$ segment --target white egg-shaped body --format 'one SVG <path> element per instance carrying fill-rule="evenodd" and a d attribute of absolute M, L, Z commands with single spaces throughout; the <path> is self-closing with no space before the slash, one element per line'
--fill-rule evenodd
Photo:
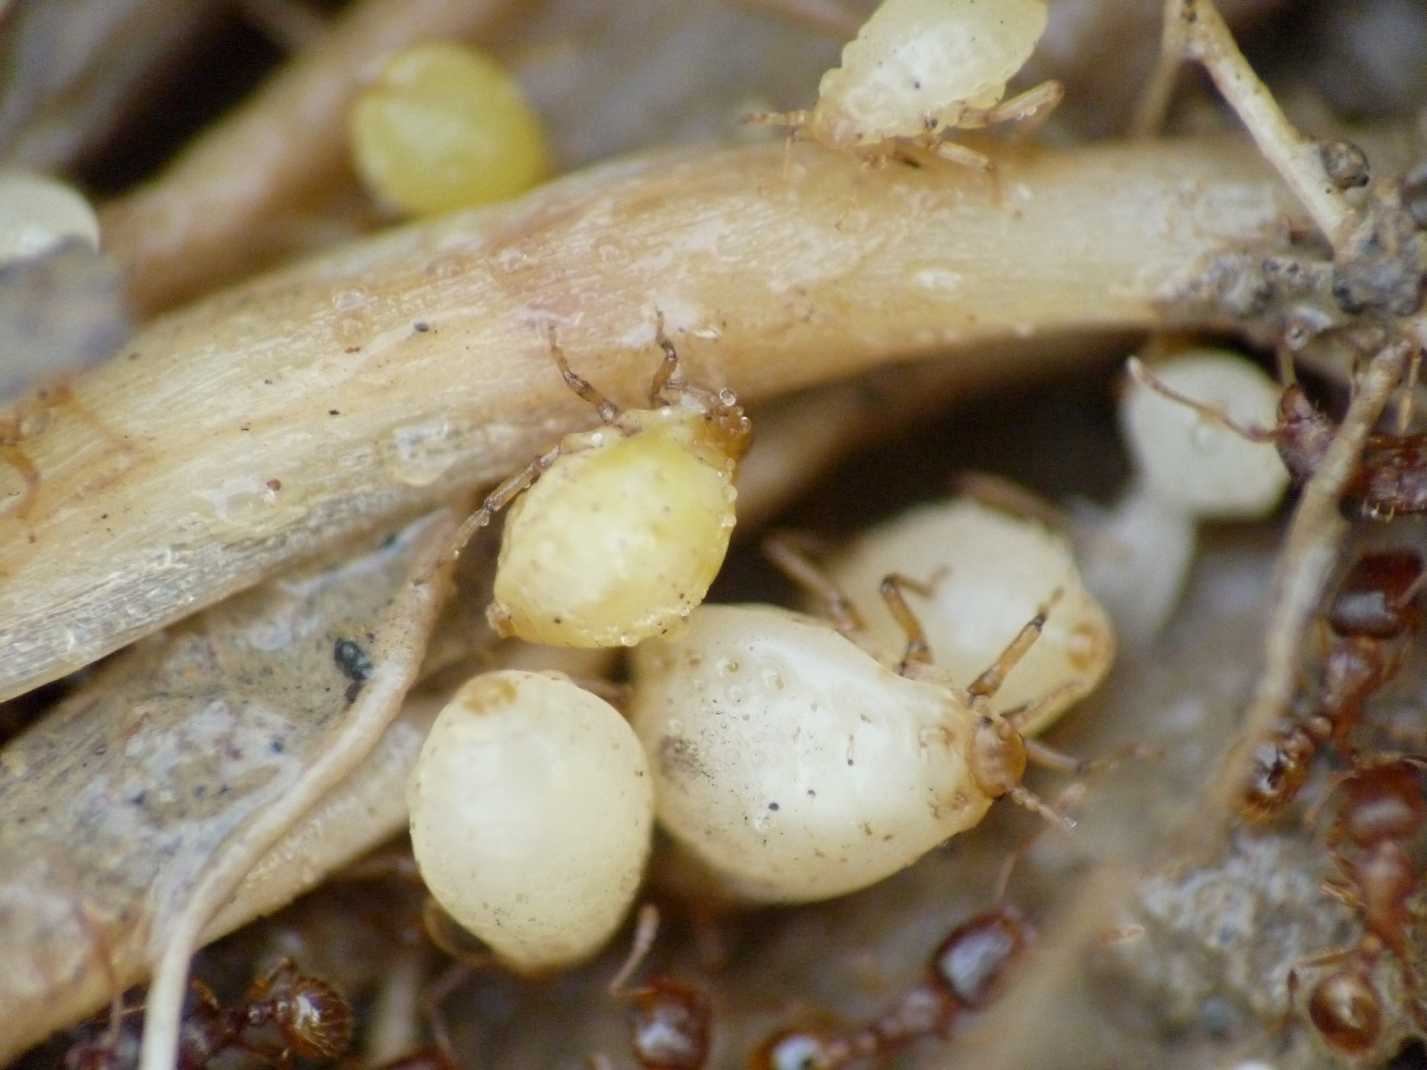
<path fill-rule="evenodd" d="M 885 659 L 900 658 L 907 638 L 877 594 L 881 579 L 893 572 L 933 585 L 929 598 L 909 591 L 908 602 L 925 629 L 935 665 L 963 687 L 989 666 L 1029 620 L 1059 591 L 1042 633 L 997 693 L 996 706 L 1002 710 L 1057 694 L 1022 731 L 1029 736 L 1041 730 L 1098 684 L 1113 662 L 1117 639 L 1109 616 L 1084 585 L 1068 539 L 1035 520 L 1012 515 L 968 498 L 914 508 L 862 535 L 829 565 L 833 579 L 855 604 L 867 626 L 867 645 Z"/>
<path fill-rule="evenodd" d="M 607 703 L 558 674 L 506 670 L 479 675 L 462 687 L 436 718 L 408 786 L 413 850 L 424 881 L 442 908 L 518 973 L 538 974 L 573 965 L 597 952 L 619 926 L 638 889 L 650 847 L 653 815 L 652 783 L 643 749 L 625 719 Z"/>
<path fill-rule="evenodd" d="M 72 188 L 52 178 L 23 171 L 0 171 L 0 264 L 16 259 L 37 255 L 68 239 L 78 239 L 96 250 L 99 246 L 100 230 L 96 214 L 85 198 Z"/>
<path fill-rule="evenodd" d="M 1019 71 L 1032 52 L 1048 21 L 1046 0 L 885 0 L 843 51 L 840 65 L 823 75 L 810 131 L 822 143 L 849 148 L 900 138 L 916 138 L 938 128 L 955 128 L 968 109 L 992 107 L 1002 99 L 1007 81 Z"/>
<path fill-rule="evenodd" d="M 913 862 L 947 838 L 980 822 L 992 800 L 977 789 L 967 769 L 967 743 L 977 718 L 949 688 L 898 676 L 818 619 L 770 606 L 704 605 L 676 633 L 642 644 L 633 656 L 631 720 L 646 749 L 656 782 L 656 811 L 663 828 L 747 901 L 794 902 L 831 898 L 874 884 Z"/>
<path fill-rule="evenodd" d="M 503 535 L 490 615 L 496 629 L 532 642 L 571 647 L 627 646 L 667 630 L 701 602 L 724 560 L 735 521 L 735 459 L 725 449 L 717 427 L 687 409 L 671 408 L 623 415 L 639 422 L 629 430 L 606 428 L 565 438 L 557 461 L 511 507 Z"/>
<path fill-rule="evenodd" d="M 1146 491 L 1169 505 L 1201 518 L 1250 519 L 1266 516 L 1278 505 L 1291 479 L 1272 443 L 1250 441 L 1199 412 L 1131 380 L 1120 405 L 1120 422 Z M 1234 353 L 1204 349 L 1153 365 L 1153 374 L 1173 390 L 1222 411 L 1240 423 L 1271 428 L 1276 422 L 1281 389 L 1260 367 Z"/>

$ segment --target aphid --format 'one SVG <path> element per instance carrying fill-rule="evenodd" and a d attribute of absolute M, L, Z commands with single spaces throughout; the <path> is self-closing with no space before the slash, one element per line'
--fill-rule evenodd
<path fill-rule="evenodd" d="M 1076 762 L 1022 738 L 1022 727 L 1042 719 L 1037 703 L 1002 712 L 989 703 L 1045 627 L 1046 607 L 1029 620 L 993 664 L 962 689 L 934 666 L 921 629 L 902 597 L 903 577 L 887 576 L 882 590 L 909 635 L 901 672 L 894 672 L 821 620 L 770 606 L 702 606 L 676 635 L 644 643 L 634 654 L 631 720 L 655 767 L 658 818 L 665 829 L 744 899 L 769 902 L 809 901 L 842 895 L 882 880 L 948 838 L 977 824 L 997 797 L 1007 796 L 1055 821 L 1065 820 L 1020 783 L 1029 755 L 1063 768 Z M 1041 699 L 1058 701 L 1055 688 Z"/>
<path fill-rule="evenodd" d="M 349 121 L 354 163 L 360 176 L 378 199 L 414 216 L 429 215 L 510 198 L 539 183 L 550 171 L 549 153 L 541 121 L 512 77 L 494 61 L 471 47 L 430 41 L 396 53 L 353 104 Z"/>
<path fill-rule="evenodd" d="M 778 1031 L 758 1048 L 750 1062 L 750 1070 L 835 1070 L 861 1060 L 887 1057 L 917 1038 L 949 1034 L 962 1014 L 984 1010 L 1000 992 L 1007 971 L 1034 938 L 1034 931 L 1013 907 L 1001 906 L 957 926 L 937 947 L 929 961 L 925 977 L 868 1024 L 849 1030 L 794 1027 Z"/>
<path fill-rule="evenodd" d="M 1359 767 L 1342 778 L 1336 789 L 1343 794 L 1328 841 L 1342 878 L 1326 886 L 1330 892 L 1361 912 L 1365 930 L 1356 945 L 1318 955 L 1299 963 L 1289 975 L 1290 1001 L 1296 991 L 1298 969 L 1337 964 L 1338 968 L 1319 979 L 1308 995 L 1308 1013 L 1326 1045 L 1345 1056 L 1359 1055 L 1372 1049 L 1380 1037 L 1386 1012 L 1371 978 L 1372 968 L 1385 952 L 1397 959 L 1412 999 L 1411 1013 L 1421 1026 L 1427 1023 L 1418 995 L 1422 987 L 1406 937 L 1412 917 L 1409 901 L 1419 889 L 1420 876 L 1410 851 L 1427 818 L 1418 759 L 1393 759 Z"/>
<path fill-rule="evenodd" d="M 1155 378 L 1134 358 L 1129 363 L 1130 374 L 1142 384 L 1253 442 L 1272 442 L 1295 484 L 1307 481 L 1317 469 L 1337 430 L 1334 421 L 1311 402 L 1301 386 L 1292 382 L 1281 393 L 1275 425 L 1268 427 L 1241 423 L 1219 409 L 1181 393 Z M 1391 519 L 1394 515 L 1427 513 L 1427 435 L 1375 433 L 1368 436 L 1355 471 L 1344 489 L 1344 501 L 1358 505 L 1363 515 L 1373 519 Z"/>
<path fill-rule="evenodd" d="M 43 253 L 68 240 L 78 240 L 94 249 L 99 248 L 100 230 L 97 216 L 85 198 L 69 186 L 48 177 L 15 170 L 0 171 L 0 265 Z"/>
<path fill-rule="evenodd" d="M 1041 634 L 997 696 L 1003 708 L 1044 699 L 1023 729 L 1034 735 L 1096 687 L 1112 665 L 1116 646 L 1114 628 L 1105 611 L 1084 586 L 1068 539 L 1039 520 L 1010 514 L 969 497 L 914 508 L 862 535 L 828 563 L 833 590 L 846 591 L 866 628 L 852 637 L 867 650 L 880 654 L 900 650 L 906 634 L 889 601 L 870 597 L 885 576 L 896 571 L 930 581 L 908 588 L 938 665 L 950 679 L 970 680 L 996 657 L 1040 607 L 1049 591 L 1059 590 L 1059 599 Z M 773 547 L 787 565 L 787 554 Z"/>
<path fill-rule="evenodd" d="M 438 716 L 418 758 L 409 789 L 413 849 L 424 882 L 441 907 L 517 973 L 536 974 L 574 964 L 597 951 L 621 922 L 639 885 L 650 846 L 653 811 L 652 784 L 643 750 L 623 717 L 607 703 L 558 674 L 508 670 L 483 674 L 464 684 Z"/>
<path fill-rule="evenodd" d="M 1006 84 L 1028 60 L 1048 21 L 1046 0 L 885 0 L 842 51 L 841 65 L 824 73 L 813 110 L 754 116 L 753 121 L 794 127 L 828 148 L 870 155 L 888 155 L 899 142 L 927 148 L 947 159 L 981 169 L 989 168 L 989 160 L 978 152 L 944 139 L 949 132 L 1045 115 L 1064 95 L 1060 84 L 1050 81 L 1005 100 Z"/>
<path fill-rule="evenodd" d="M 649 409 L 621 410 L 570 369 L 551 334 L 551 353 L 567 385 L 596 409 L 605 427 L 571 435 L 495 489 L 464 526 L 467 533 L 488 524 L 494 513 L 513 500 L 504 528 L 489 618 L 499 633 L 554 646 L 587 647 L 629 645 L 667 630 L 701 602 L 723 561 L 735 521 L 733 476 L 750 439 L 750 424 L 731 392 L 712 393 L 684 383 L 676 351 L 658 319 L 655 337 L 665 356 L 651 384 Z"/>
<path fill-rule="evenodd" d="M 1253 821 L 1276 817 L 1301 790 L 1318 749 L 1330 744 L 1351 757 L 1350 731 L 1359 722 L 1364 702 L 1396 673 L 1401 658 L 1403 637 L 1417 630 L 1421 616 L 1416 600 L 1426 574 L 1421 556 L 1411 549 L 1364 553 L 1345 578 L 1331 604 L 1326 622 L 1334 637 L 1326 656 L 1314 711 L 1302 721 L 1285 726 L 1257 746 L 1250 781 L 1241 800 L 1241 813 Z"/>
<path fill-rule="evenodd" d="M 1265 516 L 1276 507 L 1288 485 L 1289 473 L 1270 447 L 1228 432 L 1220 419 L 1206 420 L 1200 410 L 1188 408 L 1134 381 L 1119 406 L 1120 424 L 1147 494 L 1194 517 L 1206 519 L 1252 519 Z M 1194 397 L 1243 424 L 1260 425 L 1273 421 L 1281 389 L 1257 366 L 1237 355 L 1222 351 L 1206 350 L 1181 355 L 1155 366 L 1155 378 L 1177 392 Z"/>

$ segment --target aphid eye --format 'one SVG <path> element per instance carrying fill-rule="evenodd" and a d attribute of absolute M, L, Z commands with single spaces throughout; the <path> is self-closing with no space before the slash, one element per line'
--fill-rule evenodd
<path fill-rule="evenodd" d="M 410 215 L 428 215 L 509 198 L 542 181 L 551 167 L 541 122 L 512 78 L 497 63 L 474 49 L 456 44 L 433 42 L 407 48 L 389 59 L 375 82 L 358 97 L 349 116 L 355 168 L 378 199 Z"/>
<path fill-rule="evenodd" d="M 477 676 L 460 689 L 438 716 L 422 749 L 409 788 L 413 850 L 424 881 L 441 907 L 515 971 L 533 975 L 575 964 L 597 951 L 621 922 L 638 887 L 650 845 L 653 808 L 651 779 L 642 748 L 623 717 L 609 704 L 557 674 L 506 670 Z"/>

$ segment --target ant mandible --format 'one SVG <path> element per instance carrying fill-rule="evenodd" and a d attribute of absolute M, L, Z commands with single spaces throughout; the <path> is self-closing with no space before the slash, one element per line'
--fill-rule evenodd
<path fill-rule="evenodd" d="M 1327 622 L 1334 638 L 1324 660 L 1323 677 L 1315 709 L 1309 717 L 1281 728 L 1256 748 L 1253 771 L 1239 806 L 1242 816 L 1258 822 L 1276 817 L 1301 789 L 1316 753 L 1328 743 L 1345 754 L 1353 754 L 1348 734 L 1360 719 L 1363 703 L 1395 674 L 1400 662 L 1402 637 L 1418 629 L 1421 614 L 1415 600 L 1427 575 L 1420 554 L 1413 550 L 1399 549 L 1364 553 L 1348 573 L 1329 607 Z"/>

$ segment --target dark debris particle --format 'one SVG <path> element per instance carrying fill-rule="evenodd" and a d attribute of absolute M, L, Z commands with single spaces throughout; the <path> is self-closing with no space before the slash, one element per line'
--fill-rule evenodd
<path fill-rule="evenodd" d="M 346 698 L 349 703 L 355 700 L 363 685 L 370 676 L 373 668 L 370 658 L 362 647 L 352 639 L 339 639 L 334 644 L 333 655 L 338 668 L 351 682 L 346 692 Z"/>
<path fill-rule="evenodd" d="M 422 321 L 416 321 L 413 325 L 413 330 L 419 333 L 425 333 L 431 330 L 429 323 Z"/>

